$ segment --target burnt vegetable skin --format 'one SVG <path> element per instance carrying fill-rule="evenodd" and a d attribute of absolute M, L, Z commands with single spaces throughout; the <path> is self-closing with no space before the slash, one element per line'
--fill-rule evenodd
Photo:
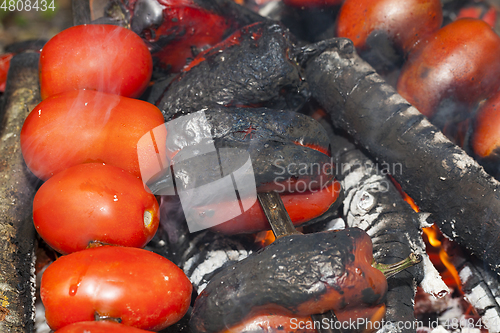
<path fill-rule="evenodd" d="M 330 149 L 328 136 L 320 124 L 310 117 L 295 112 L 262 108 L 225 108 L 220 106 L 208 109 L 202 113 L 192 114 L 188 117 L 182 117 L 167 125 L 167 150 L 172 159 L 177 177 L 175 180 L 177 188 L 186 189 L 202 186 L 221 178 L 219 155 L 222 160 L 225 175 L 236 170 L 248 161 L 246 156 L 250 156 L 257 187 L 259 191 L 294 189 L 294 183 L 301 181 L 306 188 L 311 190 L 326 186 L 334 176 L 334 167 L 329 153 Z M 233 148 L 201 155 L 191 158 L 193 150 L 199 149 L 201 145 L 211 143 L 217 148 Z M 155 183 L 147 184 L 153 192 L 158 193 L 164 185 L 172 183 L 170 173 Z M 186 133 L 190 133 L 194 129 L 197 134 L 195 137 L 187 137 Z M 202 174 L 198 170 L 205 170 Z"/>
<path fill-rule="evenodd" d="M 226 328 L 234 326 L 250 318 L 256 313 L 270 309 L 277 310 L 285 315 L 304 316 L 334 310 L 337 316 L 357 308 L 371 308 L 382 304 L 387 290 L 387 283 L 383 273 L 372 267 L 372 244 L 368 235 L 360 229 L 354 228 L 340 231 L 301 235 L 284 236 L 260 251 L 226 269 L 214 277 L 198 297 L 194 306 L 191 321 L 191 328 L 196 332 L 218 332 Z"/>
<path fill-rule="evenodd" d="M 202 112 L 175 121 L 172 127 L 167 127 L 169 134 L 166 148 L 172 153 L 185 147 L 185 140 L 179 137 L 188 133 L 190 128 L 201 128 L 205 121 L 210 129 L 209 135 L 199 139 L 214 139 L 217 145 L 223 146 L 227 144 L 242 145 L 257 141 L 274 141 L 289 144 L 294 144 L 308 147 L 319 151 L 328 154 L 330 142 L 326 132 L 319 123 L 309 116 L 290 111 L 265 108 L 231 108 L 217 106 L 206 109 Z M 202 131 L 198 131 L 200 135 L 204 135 Z"/>
<path fill-rule="evenodd" d="M 295 45 L 291 42 L 291 36 L 285 28 L 277 23 L 270 23 L 260 22 L 245 27 L 236 32 L 220 43 L 200 54 L 186 67 L 164 92 L 160 99 L 156 104 L 162 111 L 167 121 L 176 116 L 201 110 L 210 106 L 271 106 L 275 108 L 297 108 L 305 99 L 305 85 L 302 79 L 299 66 L 290 56 Z"/>

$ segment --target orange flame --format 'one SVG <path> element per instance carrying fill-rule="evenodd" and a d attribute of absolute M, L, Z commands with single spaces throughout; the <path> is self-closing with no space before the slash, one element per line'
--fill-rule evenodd
<path fill-rule="evenodd" d="M 440 262 L 434 262 L 431 257 L 434 265 L 439 266 L 440 263 L 446 268 L 443 272 L 439 271 L 443 276 L 444 282 L 450 287 L 456 287 L 462 294 L 461 281 L 458 273 L 443 245 L 442 239 L 444 238 L 438 227 L 434 223 L 431 227 L 423 228 L 423 231 L 427 239 L 428 244 L 438 253 L 438 257 Z M 451 279 L 446 277 L 445 275 L 450 275 Z"/>
<path fill-rule="evenodd" d="M 413 199 L 405 192 L 403 190 L 400 184 L 390 175 L 388 175 L 393 184 L 400 194 L 405 202 L 407 202 L 415 212 L 419 212 L 420 210 L 419 208 Z"/>
<path fill-rule="evenodd" d="M 263 231 L 256 234 L 255 239 L 255 243 L 257 243 L 262 247 L 264 247 L 272 243 L 276 239 L 273 232 L 270 230 L 268 231 Z"/>
<path fill-rule="evenodd" d="M 450 287 L 457 287 L 462 294 L 461 281 L 458 273 L 443 245 L 442 240 L 444 237 L 437 226 L 435 225 L 422 229 L 425 235 L 424 239 L 428 245 L 433 248 L 433 252 L 438 253 L 438 258 L 434 258 L 430 256 L 431 260 L 436 267 L 442 265 L 447 269 L 440 273 L 443 275 L 447 274 L 451 275 L 451 280 L 443 277 L 444 282 Z M 390 177 L 393 183 L 404 199 L 412 208 L 415 212 L 419 212 L 420 210 L 414 200 L 406 193 L 402 189 L 401 185 L 392 177 Z"/>

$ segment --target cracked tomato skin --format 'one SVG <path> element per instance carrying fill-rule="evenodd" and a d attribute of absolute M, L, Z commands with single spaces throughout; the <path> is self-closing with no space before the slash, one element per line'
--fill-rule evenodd
<path fill-rule="evenodd" d="M 119 318 L 122 324 L 146 330 L 158 331 L 173 324 L 182 318 L 187 311 L 191 300 L 192 285 L 182 270 L 170 261 L 159 255 L 142 249 L 113 246 L 102 246 L 73 253 L 59 258 L 46 269 L 42 276 L 40 293 L 45 309 L 46 320 L 51 329 L 56 330 L 77 322 L 95 320 L 95 316 Z"/>
<path fill-rule="evenodd" d="M 79 25 L 67 29 L 61 32 L 48 41 L 42 50 L 39 65 L 39 71 L 41 94 L 42 99 L 65 91 L 83 89 L 95 90 L 134 98 L 139 97 L 144 91 L 149 83 L 152 73 L 153 64 L 151 55 L 146 45 L 138 35 L 127 29 L 112 25 Z"/>
<path fill-rule="evenodd" d="M 80 90 L 67 92 L 49 97 L 36 106 L 26 119 L 21 130 L 21 147 L 24 159 L 28 167 L 38 178 L 45 180 L 73 165 L 92 162 L 100 162 L 117 166 L 131 173 L 137 177 L 141 177 L 141 169 L 154 168 L 158 162 L 156 154 L 148 154 L 156 149 L 163 151 L 164 140 L 159 139 L 155 147 L 143 147 L 138 151 L 138 143 L 143 135 L 164 123 L 164 119 L 160 110 L 152 104 L 139 100 L 87 90 Z M 138 152 L 146 155 L 139 157 Z M 166 132 L 161 134 L 166 137 Z"/>
<path fill-rule="evenodd" d="M 69 325 L 62 328 L 56 331 L 55 333 L 150 333 L 150 331 L 143 330 L 133 327 L 106 320 L 102 321 L 98 321 L 80 322 Z"/>
<path fill-rule="evenodd" d="M 146 191 L 141 181 L 129 173 L 117 167 L 100 163 L 88 163 L 71 167 L 59 173 L 44 183 L 36 193 L 33 204 L 33 217 L 35 228 L 40 235 L 52 248 L 61 253 L 65 254 L 83 250 L 92 242 L 98 242 L 116 245 L 135 247 L 144 247 L 153 237 L 157 230 L 159 223 L 159 205 L 154 195 Z"/>

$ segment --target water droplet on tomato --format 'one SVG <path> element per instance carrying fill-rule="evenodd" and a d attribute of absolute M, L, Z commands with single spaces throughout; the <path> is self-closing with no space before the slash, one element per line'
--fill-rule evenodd
<path fill-rule="evenodd" d="M 69 294 L 70 296 L 74 296 L 76 294 L 78 289 L 78 285 L 71 285 L 69 290 Z"/>

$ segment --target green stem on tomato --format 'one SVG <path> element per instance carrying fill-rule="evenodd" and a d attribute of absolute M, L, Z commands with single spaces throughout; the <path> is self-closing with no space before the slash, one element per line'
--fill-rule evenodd
<path fill-rule="evenodd" d="M 421 262 L 422 258 L 421 256 L 415 253 L 411 253 L 407 258 L 403 260 L 393 264 L 384 264 L 373 262 L 372 265 L 373 267 L 378 269 L 384 274 L 387 279 L 412 266 Z"/>

